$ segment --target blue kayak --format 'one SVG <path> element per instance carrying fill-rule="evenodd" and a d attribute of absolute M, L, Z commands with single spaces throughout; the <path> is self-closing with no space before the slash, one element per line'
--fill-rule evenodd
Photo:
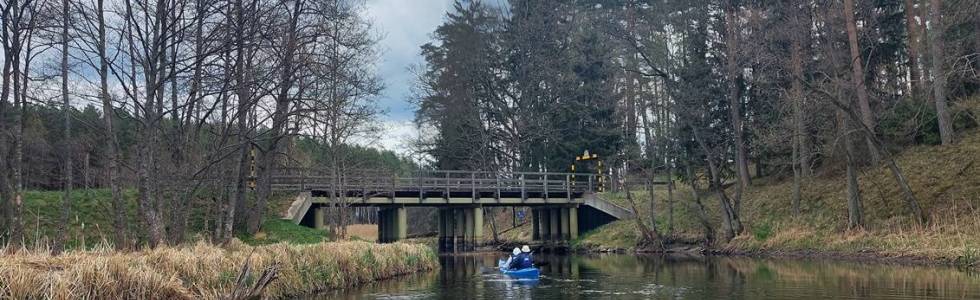
<path fill-rule="evenodd" d="M 498 267 L 503 274 L 513 277 L 522 278 L 532 278 L 537 279 L 540 275 L 540 271 L 537 267 L 532 267 L 516 270 L 511 270 L 505 267 L 506 260 L 498 260 Z"/>

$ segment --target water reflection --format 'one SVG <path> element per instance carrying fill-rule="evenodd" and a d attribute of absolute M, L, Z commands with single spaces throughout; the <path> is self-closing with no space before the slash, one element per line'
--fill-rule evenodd
<path fill-rule="evenodd" d="M 816 260 L 767 259 L 691 256 L 643 256 L 621 255 L 583 256 L 555 256 L 539 255 L 535 258 L 542 271 L 540 280 L 518 280 L 501 274 L 495 269 L 497 260 L 502 254 L 470 254 L 440 257 L 442 269 L 436 272 L 408 276 L 368 285 L 357 289 L 326 294 L 323 298 L 362 299 L 494 299 L 505 298 L 528 299 L 980 299 L 980 276 L 951 268 L 927 266 L 904 266 Z"/>

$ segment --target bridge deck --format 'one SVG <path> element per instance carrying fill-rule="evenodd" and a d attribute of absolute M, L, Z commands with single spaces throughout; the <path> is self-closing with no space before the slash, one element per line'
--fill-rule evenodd
<path fill-rule="evenodd" d="M 314 202 L 326 203 L 331 199 L 341 199 L 346 203 L 353 205 L 373 205 L 396 204 L 431 206 L 462 204 L 508 205 L 531 205 L 573 203 L 582 203 L 582 198 L 593 192 L 596 185 L 595 176 L 590 174 L 533 172 L 521 172 L 499 173 L 476 171 L 422 171 L 414 176 L 398 176 L 382 173 L 360 172 L 355 175 L 334 176 L 308 173 L 283 175 L 273 177 L 272 186 L 274 190 L 285 191 L 310 191 Z"/>

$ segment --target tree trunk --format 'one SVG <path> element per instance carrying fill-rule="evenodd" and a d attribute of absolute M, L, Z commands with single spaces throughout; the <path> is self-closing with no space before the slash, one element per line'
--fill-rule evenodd
<path fill-rule="evenodd" d="M 489 219 L 492 236 L 495 245 L 499 243 L 499 236 L 498 229 L 496 223 L 494 209 L 493 207 L 488 207 L 487 206 L 484 219 Z"/>
<path fill-rule="evenodd" d="M 629 184 L 623 184 L 623 189 L 627 199 L 630 204 L 633 211 L 636 216 L 635 219 L 635 224 L 640 232 L 642 236 L 642 242 L 648 245 L 658 245 L 659 239 L 659 235 L 657 232 L 655 227 L 651 228 L 646 226 L 642 220 L 639 215 L 639 211 L 633 198 Z"/>
<path fill-rule="evenodd" d="M 235 195 L 229 198 L 230 202 L 225 209 L 224 226 L 222 237 L 223 241 L 228 241 L 233 237 L 237 211 L 245 201 L 246 191 L 246 178 L 249 173 L 249 151 L 251 147 L 247 119 L 251 106 L 250 87 L 251 83 L 246 73 L 251 71 L 245 61 L 245 52 L 251 47 L 246 45 L 245 26 L 246 11 L 242 0 L 236 0 L 234 4 L 236 37 L 235 43 L 236 51 L 234 74 L 237 104 L 236 116 L 237 128 L 238 160 Z"/>
<path fill-rule="evenodd" d="M 657 234 L 656 200 L 654 180 L 654 176 L 651 174 L 648 182 L 649 186 L 648 190 L 650 205 L 650 222 L 652 230 Z"/>
<path fill-rule="evenodd" d="M 803 66 L 802 49 L 800 33 L 798 32 L 792 36 L 791 49 L 791 69 L 793 76 L 791 83 L 791 89 L 790 93 L 792 100 L 794 131 L 792 153 L 792 166 L 794 177 L 793 182 L 792 201 L 793 211 L 796 216 L 801 215 L 801 193 L 802 177 L 810 175 L 811 171 L 809 161 L 809 147 L 805 124 L 805 117 L 803 111 L 804 98 L 803 85 Z M 794 15 L 794 28 L 799 28 L 800 23 L 798 17 Z"/>
<path fill-rule="evenodd" d="M 805 177 L 812 175 L 812 170 L 810 162 L 810 151 L 809 136 L 806 129 L 806 117 L 804 111 L 806 99 L 803 86 L 803 49 L 801 39 L 797 34 L 793 39 L 791 47 L 791 59 L 793 79 L 791 85 L 792 103 L 793 107 L 795 136 L 795 145 L 798 150 L 798 155 L 793 164 L 799 164 L 802 176 Z"/>
<path fill-rule="evenodd" d="M 726 241 L 732 239 L 742 231 L 742 226 L 736 210 L 733 205 L 731 200 L 727 195 L 721 182 L 720 174 L 719 170 L 714 161 L 713 154 L 699 135 L 696 129 L 692 128 L 693 135 L 700 147 L 705 153 L 709 170 L 711 190 L 712 188 L 718 197 L 723 219 L 723 229 L 725 232 Z"/>
<path fill-rule="evenodd" d="M 672 237 L 674 232 L 674 197 L 673 193 L 674 189 L 674 170 L 672 164 L 668 168 L 667 200 L 668 208 L 668 224 L 667 233 L 669 237 Z"/>
<path fill-rule="evenodd" d="M 73 147 L 71 132 L 71 113 L 72 109 L 69 98 L 68 91 L 68 31 L 70 15 L 69 14 L 69 4 L 68 0 L 62 0 L 62 38 L 61 72 L 62 98 L 64 114 L 64 123 L 63 140 L 64 144 L 62 148 L 63 160 L 63 172 L 62 170 L 64 188 L 63 201 L 61 209 L 61 215 L 58 227 L 58 235 L 54 243 L 52 251 L 54 256 L 60 254 L 64 249 L 66 241 L 68 237 L 68 225 L 70 220 L 70 216 L 72 201 L 71 195 L 73 184 L 73 161 L 72 157 L 73 151 Z"/>
<path fill-rule="evenodd" d="M 152 36 L 149 42 L 153 44 L 154 51 L 148 54 L 147 61 L 143 62 L 145 94 L 140 130 L 137 141 L 139 157 L 137 172 L 139 180 L 139 205 L 144 221 L 147 226 L 147 234 L 150 246 L 155 247 L 165 243 L 167 235 L 159 200 L 161 191 L 158 176 L 157 148 L 160 144 L 157 131 L 160 125 L 159 115 L 162 109 L 163 78 L 165 78 L 165 68 L 167 43 L 166 34 L 161 31 L 168 25 L 166 10 L 167 6 L 164 0 L 158 0 L 156 4 L 158 8 L 155 14 L 155 21 L 152 28 Z M 127 13 L 133 13 L 131 3 L 127 2 L 126 7 Z M 130 37 L 131 49 L 135 50 L 134 41 Z M 131 58 L 136 56 L 130 53 Z"/>
<path fill-rule="evenodd" d="M 751 180 L 748 166 L 748 162 L 746 150 L 744 142 L 744 132 L 742 121 L 740 88 L 738 84 L 740 70 L 736 58 L 738 54 L 738 49 L 736 25 L 736 8 L 733 0 L 728 0 L 726 7 L 725 19 L 726 27 L 726 62 L 729 106 L 730 114 L 734 135 L 734 145 L 736 152 L 736 158 L 737 174 L 740 186 L 746 189 L 750 184 Z M 738 202 L 735 207 L 739 207 Z"/>
<path fill-rule="evenodd" d="M 7 133 L 7 123 L 0 120 L 0 242 L 10 242 L 6 238 L 10 232 L 11 228 L 10 222 L 12 218 L 11 211 L 12 209 L 11 204 L 13 196 L 9 180 L 9 173 L 10 168 L 8 164 Z M 6 116 L 7 112 L 7 103 L 10 90 L 12 61 L 10 50 L 7 44 L 3 42 L 4 57 L 2 87 L 0 87 L 0 116 Z M 8 34 L 6 22 L 3 22 L 2 30 L 3 40 L 7 40 Z"/>
<path fill-rule="evenodd" d="M 287 124 L 291 100 L 288 94 L 294 85 L 295 71 L 293 66 L 297 47 L 297 36 L 298 24 L 302 11 L 303 0 L 293 1 L 292 15 L 289 24 L 282 62 L 282 70 L 280 80 L 280 88 L 277 96 L 269 145 L 264 154 L 259 169 L 259 179 L 257 191 L 257 203 L 248 220 L 247 229 L 250 234 L 256 233 L 260 228 L 271 192 L 271 177 L 276 168 L 275 164 L 278 157 L 279 145 L 284 133 L 284 129 Z"/>
<path fill-rule="evenodd" d="M 866 86 L 864 80 L 865 75 L 858 40 L 854 9 L 854 0 L 844 0 L 844 11 L 850 54 L 850 63 L 852 67 L 852 80 L 858 102 L 857 103 L 860 110 L 864 126 L 871 130 L 873 135 L 876 127 L 874 116 L 870 106 Z M 874 149 L 870 140 L 868 140 L 869 151 L 873 161 L 876 165 L 879 160 L 878 154 Z"/>
<path fill-rule="evenodd" d="M 919 58 L 921 46 L 920 47 L 919 33 L 920 27 L 917 22 L 918 10 L 915 6 L 915 0 L 904 0 L 905 11 L 904 9 L 906 28 L 908 39 L 907 51 L 908 59 L 907 64 L 910 80 L 910 94 L 915 98 L 921 97 L 923 89 L 922 90 L 923 79 L 920 73 L 920 67 Z"/>
<path fill-rule="evenodd" d="M 945 60 L 944 45 L 944 36 L 945 24 L 943 24 L 941 11 L 943 3 L 943 0 L 930 0 L 929 10 L 930 38 L 930 47 L 932 72 L 934 79 L 932 88 L 942 145 L 950 145 L 953 141 L 953 130 L 950 116 L 947 105 L 946 92 L 947 79 L 944 64 Z"/>
<path fill-rule="evenodd" d="M 697 217 L 700 224 L 703 230 L 705 241 L 705 247 L 712 245 L 715 239 L 714 230 L 710 222 L 707 211 L 701 199 L 701 195 L 699 192 L 699 187 L 693 169 L 689 164 L 685 168 L 689 184 L 692 190 L 692 198 L 694 199 L 694 203 L 696 207 Z"/>
<path fill-rule="evenodd" d="M 857 169 L 855 156 L 856 152 L 853 140 L 850 133 L 851 129 L 850 122 L 846 116 L 841 119 L 846 160 L 847 201 L 848 205 L 848 228 L 853 229 L 863 227 L 863 211 L 862 200 L 858 180 Z"/>
<path fill-rule="evenodd" d="M 26 114 L 26 103 L 25 94 L 27 82 L 27 73 L 29 68 L 25 67 L 22 74 L 20 59 L 20 48 L 22 45 L 20 39 L 20 29 L 14 29 L 13 43 L 18 49 L 14 51 L 12 60 L 13 68 L 12 76 L 13 80 L 13 85 L 14 117 L 13 137 L 12 144 L 13 148 L 12 161 L 9 165 L 11 172 L 11 176 L 13 196 L 13 204 L 11 212 L 11 245 L 15 245 L 12 250 L 24 245 L 23 235 L 24 231 L 23 223 L 22 219 L 23 215 L 23 181 L 22 172 L 23 150 L 23 137 Z M 20 22 L 19 19 L 10 22 Z M 14 11 L 18 9 L 15 4 Z"/>
<path fill-rule="evenodd" d="M 104 132 L 107 144 L 105 148 L 105 153 L 107 162 L 106 169 L 108 177 L 108 184 L 111 191 L 113 216 L 112 223 L 114 234 L 114 244 L 116 249 L 126 249 L 130 247 L 127 229 L 128 219 L 127 206 L 122 194 L 120 183 L 118 147 L 118 142 L 114 130 L 113 120 L 114 110 L 111 101 L 108 83 L 109 64 L 107 55 L 106 30 L 104 0 L 97 0 L 98 35 L 97 47 L 99 58 L 100 98 L 102 104 Z"/>

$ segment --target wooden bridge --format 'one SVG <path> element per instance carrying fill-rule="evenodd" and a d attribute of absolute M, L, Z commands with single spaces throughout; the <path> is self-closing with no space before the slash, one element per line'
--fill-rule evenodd
<path fill-rule="evenodd" d="M 534 239 L 544 242 L 558 242 L 576 238 L 578 234 L 615 220 L 632 216 L 632 212 L 595 197 L 601 181 L 595 174 L 542 172 L 502 172 L 423 170 L 409 176 L 377 171 L 361 171 L 338 175 L 308 170 L 289 170 L 272 178 L 272 189 L 279 191 L 291 191 L 300 193 L 284 217 L 298 224 L 305 224 L 319 228 L 324 227 L 327 208 L 337 205 L 378 207 L 379 242 L 393 242 L 407 237 L 407 207 L 437 207 L 439 211 L 439 227 L 440 249 L 446 251 L 465 251 L 481 244 L 483 239 L 483 207 L 504 206 L 532 206 L 533 229 Z"/>

